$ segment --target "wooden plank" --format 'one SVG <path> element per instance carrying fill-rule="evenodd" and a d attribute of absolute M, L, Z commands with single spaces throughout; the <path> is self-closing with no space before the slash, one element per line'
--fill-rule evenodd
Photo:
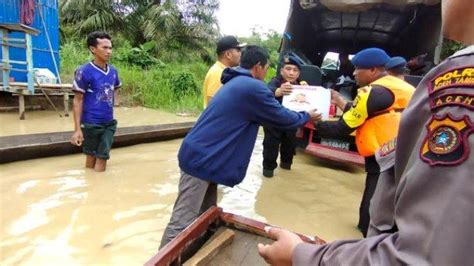
<path fill-rule="evenodd" d="M 215 223 L 219 219 L 219 215 L 222 211 L 222 209 L 217 207 L 212 207 L 209 209 L 200 216 L 190 225 L 180 233 L 170 242 L 158 251 L 158 253 L 145 263 L 145 266 L 163 266 L 177 263 L 179 266 L 181 262 L 181 255 L 184 250 L 205 232 L 209 227 L 209 225 Z"/>
<path fill-rule="evenodd" d="M 67 88 L 72 89 L 72 87 L 73 85 L 69 83 L 57 84 L 51 84 L 46 83 L 40 85 L 45 89 L 63 89 L 61 88 L 69 89 Z M 12 87 L 27 87 L 28 85 L 28 83 L 24 82 L 9 82 L 9 86 Z M 0 86 L 3 86 L 3 83 L 0 83 Z"/>
<path fill-rule="evenodd" d="M 230 213 L 222 212 L 220 216 L 221 220 L 226 223 L 227 226 L 236 228 L 243 231 L 248 232 L 268 238 L 272 238 L 265 230 L 265 226 L 270 226 L 270 225 L 251 219 L 238 215 Z M 308 243 L 319 244 L 325 244 L 325 241 L 317 237 L 311 237 L 304 235 L 296 233 L 302 240 Z"/>
<path fill-rule="evenodd" d="M 7 106 L 3 107 L 4 106 L 0 107 L 0 112 L 7 112 L 18 111 L 19 109 L 19 107 L 17 106 Z M 25 110 L 31 111 L 34 110 L 40 110 L 42 109 L 41 105 L 27 105 L 29 106 L 25 106 Z"/>
<path fill-rule="evenodd" d="M 57 132 L 10 136 L 0 137 L 0 163 L 4 163 L 16 161 L 52 156 L 59 156 L 69 154 L 77 153 L 81 152 L 81 147 L 70 144 L 69 140 L 73 132 L 68 130 L 67 132 Z M 183 137 L 193 126 L 195 122 L 178 123 L 155 125 L 130 127 L 118 128 L 114 138 L 113 148 L 121 147 L 144 143 L 166 140 Z"/>
<path fill-rule="evenodd" d="M 235 236 L 232 245 L 228 246 L 220 252 L 206 265 L 209 266 L 229 266 L 242 265 L 263 266 L 267 265 L 264 260 L 264 259 L 259 256 L 257 248 L 258 243 L 271 244 L 273 240 L 247 232 L 235 230 Z"/>
<path fill-rule="evenodd" d="M 199 266 L 208 265 L 217 254 L 221 252 L 224 248 L 228 246 L 233 242 L 235 233 L 232 230 L 221 227 L 215 234 L 193 257 L 186 261 L 183 265 L 186 266 Z"/>

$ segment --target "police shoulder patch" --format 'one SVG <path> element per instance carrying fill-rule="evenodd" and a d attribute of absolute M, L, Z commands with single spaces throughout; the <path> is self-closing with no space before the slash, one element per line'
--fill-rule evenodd
<path fill-rule="evenodd" d="M 434 109 L 447 106 L 459 106 L 464 107 L 470 109 L 474 109 L 474 94 L 462 93 L 448 93 L 450 94 L 445 94 L 434 97 L 430 100 L 431 109 Z"/>
<path fill-rule="evenodd" d="M 429 95 L 446 89 L 456 87 L 454 88 L 465 87 L 470 87 L 474 88 L 474 66 L 469 66 L 467 67 L 463 67 L 452 69 L 438 75 L 431 80 L 429 88 Z"/>
<path fill-rule="evenodd" d="M 420 154 L 421 159 L 432 166 L 441 165 L 447 166 L 460 164 L 468 158 L 469 154 L 469 149 L 468 136 L 474 131 L 474 127 L 468 116 L 458 119 L 453 118 L 450 114 L 448 114 L 442 117 L 433 117 L 426 127 L 427 127 L 427 135 L 421 147 Z"/>

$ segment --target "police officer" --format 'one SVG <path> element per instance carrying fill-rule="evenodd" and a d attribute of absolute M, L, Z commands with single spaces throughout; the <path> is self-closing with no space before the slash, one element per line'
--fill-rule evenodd
<path fill-rule="evenodd" d="M 408 70 L 406 66 L 407 66 L 407 62 L 403 57 L 399 56 L 394 56 L 396 57 L 393 57 L 386 63 L 385 68 L 388 74 L 399 78 L 405 80 L 405 74 L 406 74 Z"/>
<path fill-rule="evenodd" d="M 280 166 L 282 169 L 291 170 L 291 167 L 295 153 L 296 143 L 296 129 L 285 130 L 269 126 L 264 126 L 263 155 L 263 175 L 266 177 L 273 177 L 275 168 L 277 167 L 277 157 L 280 152 Z M 267 86 L 274 93 L 277 100 L 281 103 L 283 96 L 291 94 L 292 89 L 291 85 L 307 85 L 307 83 L 299 79 L 301 67 L 299 62 L 294 56 L 286 55 L 283 58 L 283 64 L 280 70 L 280 75 L 271 79 Z"/>
<path fill-rule="evenodd" d="M 463 42 L 470 46 L 448 58 L 429 73 L 420 83 L 408 107 L 404 112 L 395 148 L 394 142 L 383 148 L 382 157 L 395 154 L 393 172 L 387 175 L 391 170 L 383 172 L 377 190 L 383 185 L 390 193 L 379 193 L 386 203 L 378 209 L 391 210 L 391 219 L 393 223 L 375 223 L 371 220 L 371 227 L 377 227 L 379 231 L 370 231 L 369 237 L 361 240 L 342 240 L 324 245 L 316 245 L 304 244 L 295 234 L 275 228 L 268 229 L 271 235 L 277 238 L 276 242 L 270 246 L 259 244 L 259 252 L 269 264 L 288 265 L 316 265 L 324 263 L 330 265 L 474 265 L 474 231 L 472 227 L 474 212 L 474 191 L 472 169 L 474 169 L 474 156 L 469 155 L 474 147 L 474 115 L 473 111 L 474 79 L 474 27 L 474 9 L 470 0 L 447 0 L 442 2 L 443 26 L 444 37 Z M 375 216 L 379 215 L 371 206 L 371 211 Z"/>
<path fill-rule="evenodd" d="M 318 122 L 315 126 L 322 138 L 342 138 L 356 131 L 356 144 L 359 152 L 365 159 L 365 166 L 367 174 L 364 192 L 360 206 L 358 227 L 365 237 L 366 235 L 370 219 L 369 214 L 369 205 L 377 183 L 380 170 L 375 159 L 375 151 L 379 149 L 381 145 L 395 137 L 397 133 L 402 110 L 406 107 L 414 91 L 414 87 L 403 80 L 387 74 L 384 67 L 390 58 L 383 49 L 369 48 L 361 51 L 352 58 L 352 62 L 355 67 L 354 75 L 358 85 L 361 86 L 353 103 L 348 103 L 336 92 L 332 91 L 332 101 L 344 112 L 341 119 L 337 121 Z"/>

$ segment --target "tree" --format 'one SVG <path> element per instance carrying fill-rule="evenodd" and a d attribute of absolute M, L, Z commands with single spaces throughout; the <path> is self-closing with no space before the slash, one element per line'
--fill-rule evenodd
<path fill-rule="evenodd" d="M 217 0 L 96 0 L 60 0 L 60 12 L 61 24 L 72 26 L 78 30 L 73 33 L 83 35 L 95 30 L 103 30 L 122 35 L 135 47 L 149 41 L 154 41 L 157 46 L 155 50 L 158 54 L 167 51 L 179 50 L 183 53 L 187 51 L 206 53 L 205 47 L 217 34 L 216 29 L 217 22 L 214 14 L 219 5 Z"/>

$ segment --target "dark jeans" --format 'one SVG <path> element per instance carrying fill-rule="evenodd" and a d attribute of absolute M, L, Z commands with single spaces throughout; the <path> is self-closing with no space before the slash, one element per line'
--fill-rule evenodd
<path fill-rule="evenodd" d="M 287 165 L 291 165 L 293 161 L 293 157 L 296 153 L 295 154 L 296 142 L 296 129 L 286 130 L 270 127 L 264 127 L 263 153 L 263 169 L 274 170 L 277 166 L 277 161 L 278 153 L 280 153 L 280 162 Z"/>

